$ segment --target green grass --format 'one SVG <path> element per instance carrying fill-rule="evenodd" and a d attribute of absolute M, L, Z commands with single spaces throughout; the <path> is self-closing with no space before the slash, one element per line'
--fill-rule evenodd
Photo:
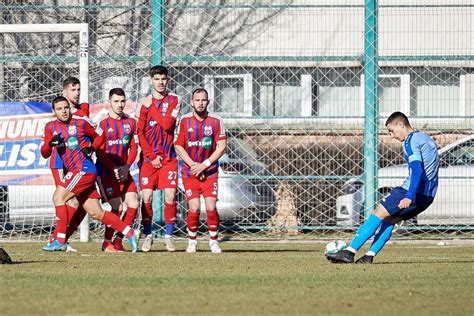
<path fill-rule="evenodd" d="M 254 315 L 293 314 L 357 314 L 464 315 L 474 314 L 474 247 L 468 246 L 388 245 L 372 265 L 336 265 L 328 263 L 322 254 L 324 243 L 222 243 L 223 255 L 209 253 L 206 241 L 201 241 L 201 251 L 193 255 L 182 252 L 165 253 L 160 243 L 155 243 L 155 251 L 135 254 L 107 254 L 100 252 L 98 243 L 76 244 L 80 253 L 44 253 L 39 243 L 9 243 L 3 244 L 16 264 L 0 266 L 0 315 L 45 314 L 212 314 L 250 314 Z M 184 251 L 185 243 L 178 243 L 178 249 Z"/>

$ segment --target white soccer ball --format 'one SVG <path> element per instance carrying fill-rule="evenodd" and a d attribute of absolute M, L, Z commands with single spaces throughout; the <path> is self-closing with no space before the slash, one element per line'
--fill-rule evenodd
<path fill-rule="evenodd" d="M 325 248 L 325 254 L 332 254 L 345 249 L 347 246 L 347 245 L 344 241 L 340 240 L 336 240 L 328 243 Z"/>

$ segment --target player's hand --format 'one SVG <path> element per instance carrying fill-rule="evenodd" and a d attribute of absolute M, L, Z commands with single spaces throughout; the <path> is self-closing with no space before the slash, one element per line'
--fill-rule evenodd
<path fill-rule="evenodd" d="M 58 146 L 63 144 L 64 142 L 63 138 L 61 137 L 61 133 L 54 135 L 52 139 L 48 143 L 50 147 L 53 147 Z"/>
<path fill-rule="evenodd" d="M 208 168 L 205 164 L 201 163 L 197 163 L 192 166 L 191 167 L 191 171 L 194 176 L 198 178 L 199 178 L 202 173 Z"/>
<path fill-rule="evenodd" d="M 158 156 L 153 160 L 151 162 L 152 166 L 158 169 L 162 167 L 162 163 L 161 163 L 163 159 L 163 157 L 159 156 Z"/>
<path fill-rule="evenodd" d="M 143 97 L 141 101 L 142 105 L 146 107 L 149 107 L 152 103 L 152 97 L 150 94 L 149 96 Z"/>
<path fill-rule="evenodd" d="M 404 209 L 410 206 L 412 202 L 413 201 L 407 198 L 405 198 L 403 199 L 399 202 L 398 206 L 400 209 Z"/>
<path fill-rule="evenodd" d="M 81 149 L 81 152 L 87 157 L 91 157 L 94 151 L 94 149 L 91 145 L 90 147 L 85 147 Z"/>
<path fill-rule="evenodd" d="M 121 182 L 126 181 L 128 178 L 129 171 L 129 167 L 126 165 L 122 166 L 121 166 L 115 169 L 116 171 L 116 176 L 118 181 Z"/>

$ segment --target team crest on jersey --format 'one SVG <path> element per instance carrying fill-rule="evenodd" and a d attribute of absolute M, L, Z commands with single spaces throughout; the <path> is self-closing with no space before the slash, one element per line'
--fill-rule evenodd
<path fill-rule="evenodd" d="M 162 107 L 161 111 L 163 114 L 164 115 L 165 115 L 169 106 L 169 103 L 168 102 L 164 102 L 163 104 L 162 102 Z"/>
<path fill-rule="evenodd" d="M 71 125 L 73 126 L 68 126 L 68 131 L 69 135 L 76 135 L 77 133 L 77 129 L 75 125 Z"/>
<path fill-rule="evenodd" d="M 129 133 L 131 132 L 131 128 L 129 124 L 124 124 L 123 127 L 124 127 L 124 131 L 125 133 Z"/>
<path fill-rule="evenodd" d="M 209 136 L 211 136 L 213 131 L 212 130 L 212 126 L 204 126 L 204 135 Z"/>

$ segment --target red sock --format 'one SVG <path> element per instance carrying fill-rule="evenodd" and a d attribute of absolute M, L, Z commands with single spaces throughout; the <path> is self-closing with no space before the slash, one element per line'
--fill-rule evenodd
<path fill-rule="evenodd" d="M 82 206 L 80 206 L 76 209 L 72 207 L 68 206 L 68 211 L 70 215 L 72 213 L 72 209 L 76 210 L 75 211 L 72 217 L 73 218 L 69 217 L 69 223 L 67 229 L 66 236 L 66 240 L 68 240 L 77 229 L 87 213 L 85 211 Z"/>
<path fill-rule="evenodd" d="M 128 239 L 132 236 L 134 231 L 128 226 L 123 222 L 120 219 L 117 215 L 110 212 L 104 212 L 104 215 L 101 222 L 105 225 L 109 226 L 113 229 L 118 231 L 125 235 Z"/>
<path fill-rule="evenodd" d="M 66 241 L 66 235 L 68 220 L 68 213 L 66 205 L 57 205 L 59 206 L 55 206 L 56 212 L 56 227 L 55 231 L 56 235 L 56 239 L 61 243 L 64 244 Z"/>
<path fill-rule="evenodd" d="M 171 204 L 167 203 L 165 203 L 164 211 L 165 223 L 166 224 L 175 224 L 177 208 L 176 202 L 175 202 Z"/>
<path fill-rule="evenodd" d="M 104 239 L 104 241 L 111 241 L 113 237 L 113 235 L 115 231 L 114 229 L 107 225 L 105 228 Z M 119 210 L 112 209 L 111 212 L 112 213 L 116 215 L 117 215 L 118 218 L 120 218 L 119 215 Z"/>
<path fill-rule="evenodd" d="M 217 240 L 218 235 L 219 223 L 220 222 L 219 215 L 216 209 L 212 210 L 208 210 L 206 211 L 207 215 L 207 221 L 210 238 L 212 240 Z"/>
<path fill-rule="evenodd" d="M 133 208 L 127 207 L 127 211 L 126 212 L 123 220 L 126 225 L 132 226 L 134 223 L 136 216 L 137 212 L 137 208 Z"/>
<path fill-rule="evenodd" d="M 153 212 L 152 203 L 143 203 L 142 206 L 141 210 L 142 214 L 142 224 L 145 225 L 151 225 L 152 223 Z"/>
<path fill-rule="evenodd" d="M 187 222 L 188 238 L 194 240 L 195 240 L 197 236 L 197 232 L 199 228 L 199 221 L 200 213 L 198 212 L 194 212 L 188 211 L 187 218 Z"/>

